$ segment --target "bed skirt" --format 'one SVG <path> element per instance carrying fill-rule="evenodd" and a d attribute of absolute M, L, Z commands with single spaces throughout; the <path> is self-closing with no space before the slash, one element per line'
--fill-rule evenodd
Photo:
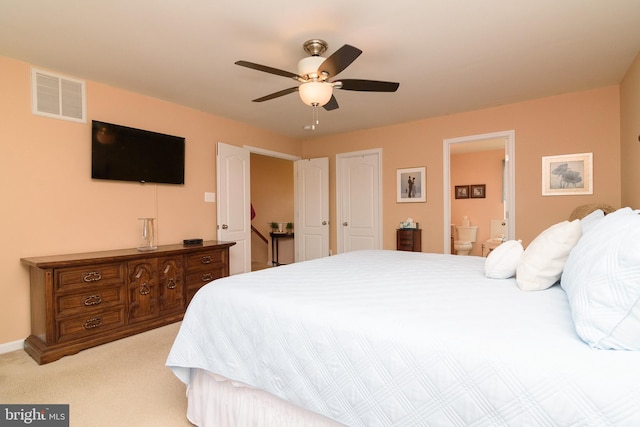
<path fill-rule="evenodd" d="M 192 369 L 192 381 L 187 391 L 188 402 L 187 417 L 190 422 L 200 427 L 237 427 L 241 426 L 254 427 L 338 427 L 343 425 L 318 414 L 306 410 L 283 400 L 268 393 L 228 379 L 201 369 Z"/>

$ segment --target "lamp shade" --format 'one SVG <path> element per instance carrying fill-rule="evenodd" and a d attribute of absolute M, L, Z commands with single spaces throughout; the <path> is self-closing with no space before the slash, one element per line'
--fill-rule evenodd
<path fill-rule="evenodd" d="M 302 101 L 309 106 L 323 106 L 329 102 L 332 96 L 332 85 L 329 83 L 311 81 L 311 82 L 304 83 L 299 86 L 299 94 Z"/>

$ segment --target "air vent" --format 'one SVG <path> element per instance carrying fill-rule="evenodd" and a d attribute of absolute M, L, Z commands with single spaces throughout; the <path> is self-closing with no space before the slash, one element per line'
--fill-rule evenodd
<path fill-rule="evenodd" d="M 86 105 L 85 82 L 83 81 L 32 68 L 32 114 L 55 118 L 79 122 L 86 123 Z"/>

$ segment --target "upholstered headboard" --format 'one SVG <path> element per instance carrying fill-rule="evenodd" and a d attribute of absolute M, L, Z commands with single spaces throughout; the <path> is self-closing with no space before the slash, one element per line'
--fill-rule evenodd
<path fill-rule="evenodd" d="M 610 205 L 602 203 L 593 203 L 591 204 L 587 204 L 576 207 L 571 214 L 568 221 L 572 221 L 576 219 L 581 219 L 597 209 L 601 209 L 606 215 L 616 210 Z"/>

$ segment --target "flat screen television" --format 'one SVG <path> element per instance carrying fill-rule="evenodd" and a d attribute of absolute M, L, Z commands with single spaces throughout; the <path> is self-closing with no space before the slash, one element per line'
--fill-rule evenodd
<path fill-rule="evenodd" d="M 184 184 L 185 156 L 185 138 L 158 133 L 99 121 L 92 120 L 92 179 L 98 179 L 141 182 L 147 183 Z"/>

